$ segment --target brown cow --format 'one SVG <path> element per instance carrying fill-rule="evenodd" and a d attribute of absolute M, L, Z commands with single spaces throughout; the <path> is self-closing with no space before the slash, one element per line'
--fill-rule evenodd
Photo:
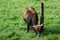
<path fill-rule="evenodd" d="M 30 26 L 33 28 L 37 35 L 40 35 L 40 30 L 42 25 L 38 25 L 38 17 L 37 13 L 33 7 L 26 7 L 25 12 L 24 10 L 23 18 L 24 20 L 27 24 L 27 32 L 29 32 Z"/>

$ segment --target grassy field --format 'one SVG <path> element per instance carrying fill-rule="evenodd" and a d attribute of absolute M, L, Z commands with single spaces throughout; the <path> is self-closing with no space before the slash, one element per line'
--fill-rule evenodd
<path fill-rule="evenodd" d="M 60 0 L 0 0 L 0 40 L 60 40 Z M 23 15 L 22 17 L 25 7 L 30 6 L 34 7 L 36 10 L 38 14 L 39 18 L 39 23 L 40 21 L 40 3 L 43 2 L 44 4 L 44 25 L 45 23 L 44 28 L 44 32 L 40 35 L 42 36 L 38 37 L 36 36 L 34 31 L 32 30 L 30 30 L 28 34 L 26 31 L 27 31 L 26 28 L 27 28 L 25 23 L 23 19 Z"/>

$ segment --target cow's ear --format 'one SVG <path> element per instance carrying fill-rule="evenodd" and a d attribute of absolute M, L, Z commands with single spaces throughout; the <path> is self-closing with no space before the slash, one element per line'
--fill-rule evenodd
<path fill-rule="evenodd" d="M 31 26 L 34 28 L 35 28 L 35 26 Z"/>

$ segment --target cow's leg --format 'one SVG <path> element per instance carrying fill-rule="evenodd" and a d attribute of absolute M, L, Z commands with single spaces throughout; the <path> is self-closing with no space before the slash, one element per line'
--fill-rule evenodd
<path fill-rule="evenodd" d="M 31 14 L 29 14 L 27 20 L 27 31 L 28 33 L 32 22 L 32 18 Z"/>
<path fill-rule="evenodd" d="M 27 32 L 29 32 L 30 27 L 28 23 L 27 26 Z"/>

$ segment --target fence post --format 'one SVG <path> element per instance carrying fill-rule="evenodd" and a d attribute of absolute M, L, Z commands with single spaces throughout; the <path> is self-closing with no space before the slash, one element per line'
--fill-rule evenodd
<path fill-rule="evenodd" d="M 41 3 L 41 8 L 40 19 L 40 25 L 43 24 L 42 29 L 41 29 L 43 33 L 44 27 L 44 3 Z"/>

